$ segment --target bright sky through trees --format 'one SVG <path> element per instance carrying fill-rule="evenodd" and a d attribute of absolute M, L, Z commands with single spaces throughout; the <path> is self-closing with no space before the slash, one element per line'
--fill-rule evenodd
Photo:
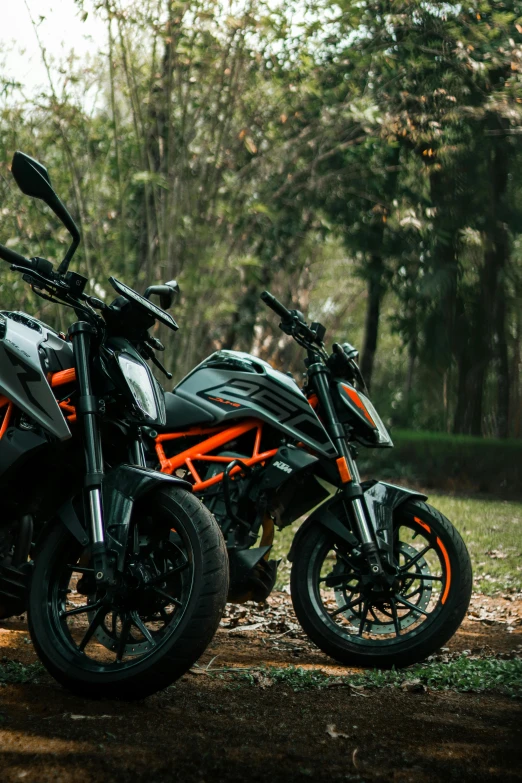
<path fill-rule="evenodd" d="M 47 79 L 31 17 L 38 26 L 38 33 L 41 43 L 51 57 L 58 60 L 73 50 L 79 58 L 95 50 L 106 37 L 104 25 L 100 18 L 91 15 L 83 22 L 81 18 L 81 13 L 73 0 L 0 0 L 0 60 L 4 66 L 2 70 L 5 75 L 22 84 L 25 92 L 33 92 L 40 86 L 46 84 Z"/>

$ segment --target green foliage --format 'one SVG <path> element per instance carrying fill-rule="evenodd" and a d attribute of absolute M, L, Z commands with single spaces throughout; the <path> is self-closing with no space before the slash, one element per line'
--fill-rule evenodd
<path fill-rule="evenodd" d="M 47 163 L 55 186 L 81 225 L 83 243 L 74 267 L 87 275 L 98 296 L 110 296 L 105 279 L 113 273 L 142 290 L 147 284 L 178 277 L 183 292 L 175 313 L 182 327 L 174 340 L 169 333 L 165 359 L 179 378 L 210 351 L 220 347 L 252 350 L 282 366 L 298 369 L 299 353 L 277 331 L 277 319 L 259 307 L 259 290 L 269 287 L 280 299 L 322 319 L 336 339 L 359 339 L 363 365 L 380 408 L 397 425 L 503 437 L 522 435 L 522 266 L 521 241 L 522 193 L 518 174 L 522 161 L 522 2 L 443 3 L 313 0 L 304 13 L 301 2 L 171 0 L 76 0 L 81 13 L 97 14 L 106 24 L 106 37 L 85 63 L 70 59 L 55 69 L 42 49 L 50 84 L 30 100 L 16 84 L 0 81 L 0 239 L 20 252 L 61 259 L 69 239 L 46 208 L 16 193 L 8 169 L 13 151 L 19 147 Z M 37 299 L 6 268 L 0 283 L 2 307 L 28 309 L 63 329 L 69 315 Z"/>
<path fill-rule="evenodd" d="M 24 664 L 20 662 L 11 660 L 4 658 L 0 663 L 0 683 L 7 684 L 28 684 L 38 682 L 38 679 L 45 671 L 42 665 L 38 662 L 30 664 Z"/>
<path fill-rule="evenodd" d="M 491 691 L 505 693 L 517 698 L 522 698 L 522 659 L 518 658 L 507 660 L 492 658 L 475 659 L 463 655 L 446 663 L 440 662 L 431 662 L 420 664 L 401 670 L 369 670 L 340 677 L 333 677 L 317 669 L 304 669 L 300 667 L 288 667 L 282 668 L 270 667 L 254 670 L 232 672 L 233 679 L 239 683 L 255 687 L 261 685 L 265 687 L 275 684 L 287 686 L 296 692 L 312 688 L 322 689 L 336 687 L 347 687 L 367 689 L 388 687 L 423 690 L 423 686 L 435 691 L 453 690 L 463 692 L 481 693 Z"/>
<path fill-rule="evenodd" d="M 487 492 L 507 497 L 520 496 L 522 484 L 522 440 L 509 440 L 487 439 L 469 436 L 457 436 L 440 433 L 420 432 L 405 430 L 393 430 L 394 449 L 361 451 L 360 467 L 364 474 L 396 478 L 403 475 L 428 488 L 438 487 L 464 491 Z"/>

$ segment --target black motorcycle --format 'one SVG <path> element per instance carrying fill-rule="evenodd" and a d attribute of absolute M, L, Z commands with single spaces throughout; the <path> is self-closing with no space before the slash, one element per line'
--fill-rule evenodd
<path fill-rule="evenodd" d="M 425 503 L 426 495 L 376 480 L 361 482 L 356 463 L 357 447 L 392 448 L 392 439 L 368 397 L 357 363 L 357 352 L 350 344 L 334 344 L 331 355 L 324 348 L 325 327 L 318 323 L 307 324 L 299 311 L 287 309 L 266 291 L 261 299 L 281 317 L 280 328 L 306 350 L 306 384 L 303 390 L 288 376 L 256 357 L 241 352 L 221 350 L 208 357 L 165 396 L 166 425 L 147 428 L 152 464 L 159 464 L 163 472 L 185 478 L 216 517 L 226 539 L 231 568 L 229 601 L 264 600 L 275 586 L 277 563 L 269 558 L 275 527 L 282 528 L 315 509 L 296 534 L 288 557 L 292 561 L 291 588 L 293 604 L 302 627 L 319 647 L 342 663 L 354 665 L 402 666 L 421 660 L 445 643 L 459 627 L 469 605 L 472 583 L 470 559 L 460 535 L 444 516 Z"/>
<path fill-rule="evenodd" d="M 63 222 L 74 240 L 57 270 L 44 258 L 27 259 L 0 244 L 0 255 L 41 298 L 71 307 L 77 318 L 65 336 L 24 312 L 0 312 L 0 507 L 0 617 L 28 610 L 29 632 L 42 663 L 59 682 L 81 695 L 141 699 L 179 678 L 201 655 L 217 628 L 227 598 L 228 564 L 222 536 L 212 516 L 192 493 L 190 483 L 146 468 L 141 435 L 142 426 L 163 426 L 166 420 L 163 393 L 142 356 L 145 349 L 153 356 L 154 338 L 147 332 L 158 321 L 176 331 L 177 325 L 170 315 L 113 277 L 109 281 L 119 296 L 109 305 L 85 293 L 86 278 L 67 269 L 80 240 L 79 230 L 53 189 L 45 167 L 19 151 L 13 157 L 12 172 L 23 193 L 43 200 Z M 173 288 L 162 288 L 167 306 L 172 300 Z"/>

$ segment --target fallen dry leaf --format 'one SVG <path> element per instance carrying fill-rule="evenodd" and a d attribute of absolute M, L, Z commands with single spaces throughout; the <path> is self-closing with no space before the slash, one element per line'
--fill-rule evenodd
<path fill-rule="evenodd" d="M 252 677 L 256 685 L 262 689 L 265 689 L 274 685 L 274 681 L 270 677 L 266 675 L 261 672 L 253 672 Z"/>
<path fill-rule="evenodd" d="M 70 714 L 65 713 L 64 717 L 70 718 L 72 720 L 85 720 L 108 719 L 120 719 L 124 716 L 117 716 L 105 714 L 101 715 L 92 715 Z"/>
<path fill-rule="evenodd" d="M 334 724 L 328 724 L 326 728 L 326 731 L 329 736 L 333 739 L 344 738 L 348 739 L 349 738 L 347 734 L 342 732 L 338 732 Z"/>
<path fill-rule="evenodd" d="M 497 549 L 487 551 L 484 553 L 492 559 L 505 559 L 509 556 Z"/>
<path fill-rule="evenodd" d="M 416 693 L 425 692 L 427 689 L 425 685 L 421 683 L 420 679 L 415 679 L 411 680 L 404 681 L 401 685 L 401 689 L 407 692 Z"/>

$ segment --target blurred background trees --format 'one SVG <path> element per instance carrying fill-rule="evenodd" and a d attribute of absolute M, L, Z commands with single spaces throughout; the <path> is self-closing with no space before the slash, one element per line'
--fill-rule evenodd
<path fill-rule="evenodd" d="M 0 229 L 2 240 L 18 251 L 60 260 L 68 237 L 45 207 L 20 195 L 8 171 L 14 149 L 20 148 L 46 163 L 55 186 L 80 223 L 84 242 L 74 267 L 87 274 L 97 295 L 111 297 L 106 281 L 111 273 L 142 290 L 149 283 L 177 278 L 183 293 L 173 312 L 181 327 L 177 335 L 161 335 L 168 344 L 165 360 L 179 378 L 212 350 L 222 347 L 254 352 L 299 374 L 303 357 L 280 333 L 274 315 L 260 306 L 259 294 L 264 288 L 328 326 L 329 338 L 356 343 L 373 396 L 388 423 L 401 427 L 505 438 L 522 436 L 522 183 L 522 2 L 427 3 L 408 0 L 394 2 L 217 0 L 77 0 L 78 14 L 99 14 L 107 34 L 87 63 L 70 60 L 49 71 L 48 89 L 28 100 L 21 86 L 0 77 Z M 0 278 L 2 308 L 29 309 L 63 328 L 69 316 L 32 296 L 5 267 Z"/>

